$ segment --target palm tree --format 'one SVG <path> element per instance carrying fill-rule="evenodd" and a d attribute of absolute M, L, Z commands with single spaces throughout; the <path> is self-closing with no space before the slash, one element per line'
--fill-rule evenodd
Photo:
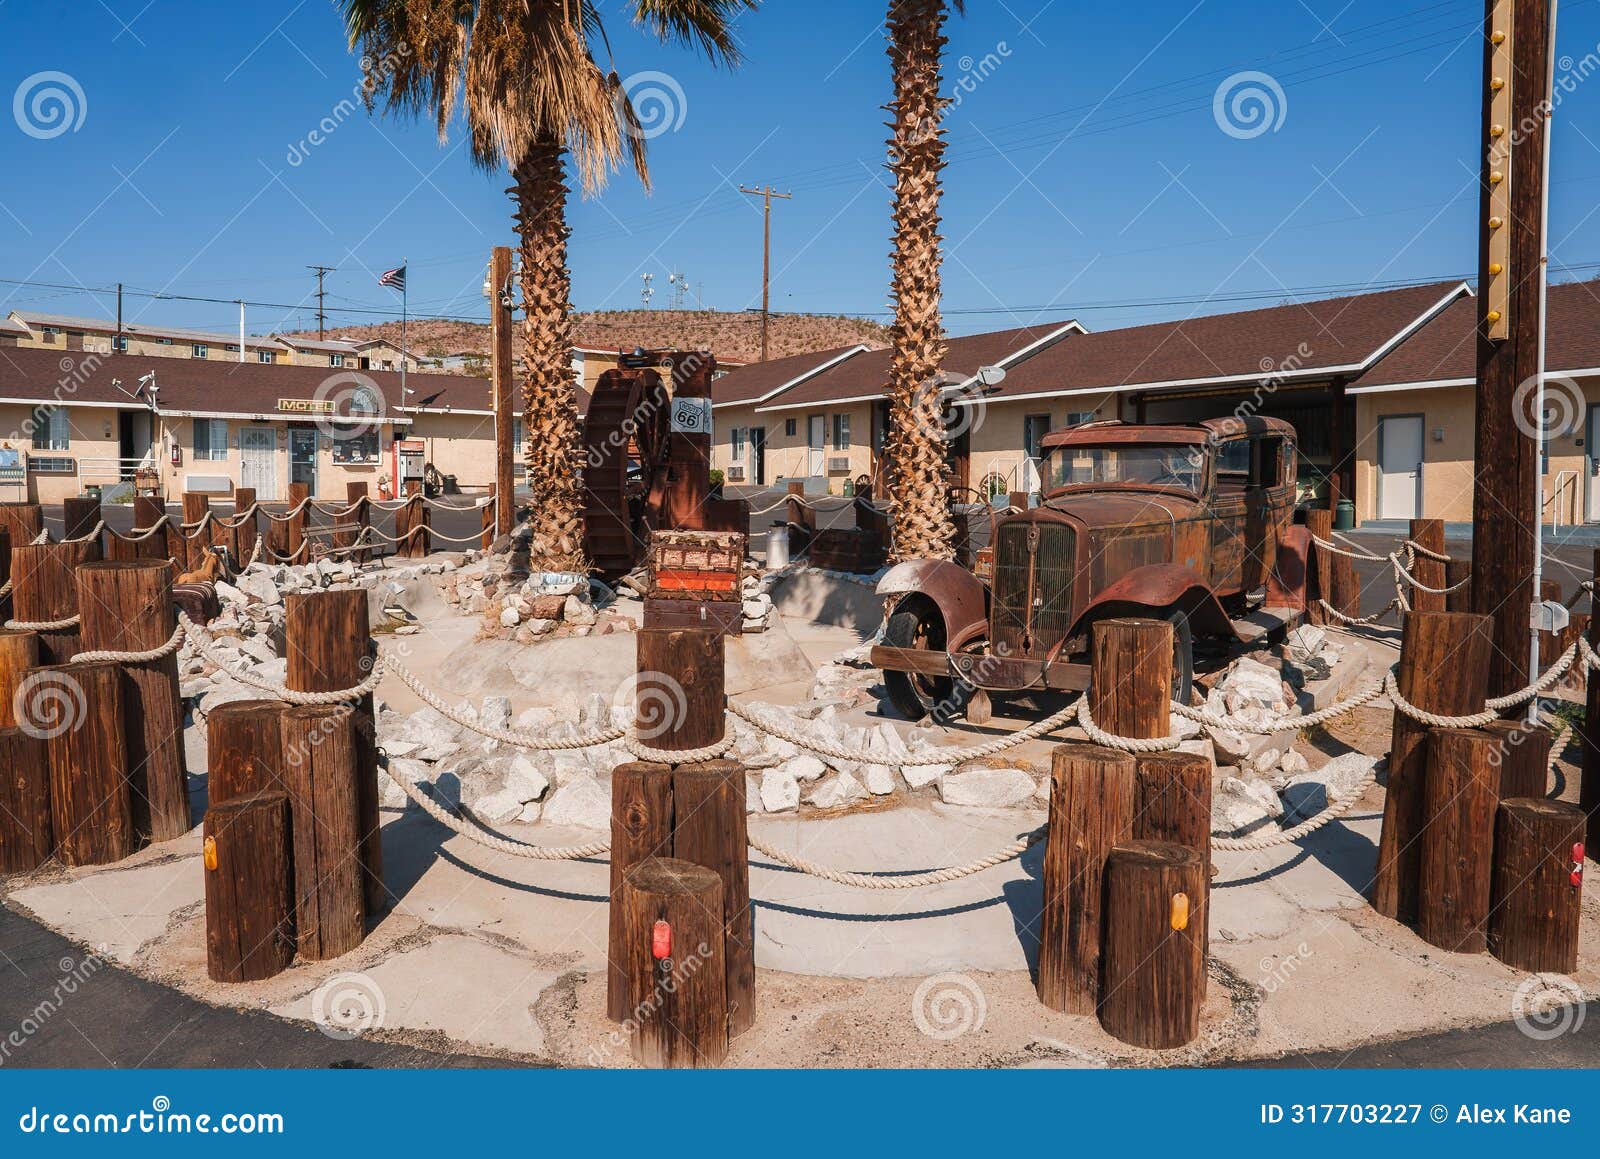
<path fill-rule="evenodd" d="M 895 304 L 889 389 L 890 414 L 885 449 L 888 498 L 894 517 L 893 558 L 953 558 L 953 530 L 949 519 L 945 480 L 946 448 L 941 369 L 945 349 L 940 308 L 941 244 L 939 206 L 944 148 L 942 113 L 948 101 L 940 96 L 945 0 L 890 0 L 887 19 L 894 84 L 889 166 L 895 177 L 891 294 Z M 950 0 L 959 12 L 963 0 Z"/>
<path fill-rule="evenodd" d="M 515 228 L 519 238 L 526 379 L 524 399 L 528 478 L 535 494 L 529 564 L 537 570 L 585 572 L 577 384 L 571 370 L 570 277 L 567 264 L 567 168 L 570 157 L 585 195 L 597 192 L 616 168 L 629 163 L 649 188 L 643 131 L 617 73 L 596 64 L 593 46 L 611 51 L 595 0 L 340 0 L 352 48 L 360 49 L 369 109 L 381 98 L 386 112 L 435 119 L 442 142 L 458 111 L 466 121 L 472 160 L 484 170 L 511 172 Z M 740 12 L 754 9 L 760 0 L 633 0 L 634 23 L 661 41 L 695 46 L 715 63 L 738 63 L 732 25 Z"/>

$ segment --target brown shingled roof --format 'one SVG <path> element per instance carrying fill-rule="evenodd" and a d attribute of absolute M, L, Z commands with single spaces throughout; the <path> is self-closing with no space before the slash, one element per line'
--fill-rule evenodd
<path fill-rule="evenodd" d="M 715 380 L 711 388 L 714 406 L 745 404 L 758 401 L 775 392 L 796 384 L 837 362 L 859 355 L 869 349 L 864 343 L 795 355 L 744 365 Z"/>
<path fill-rule="evenodd" d="M 1359 369 L 1456 296 L 1468 293 L 1465 283 L 1442 283 L 1091 333 L 1054 345 L 1010 371 L 993 396 L 999 398 L 1191 384 L 1255 381 L 1267 376 L 1313 378 L 1321 374 Z"/>
<path fill-rule="evenodd" d="M 1473 383 L 1476 378 L 1476 346 L 1477 302 L 1467 297 L 1452 304 L 1350 386 L 1355 389 L 1426 383 Z M 1559 373 L 1600 368 L 1600 280 L 1553 285 L 1548 288 L 1546 370 Z"/>
<path fill-rule="evenodd" d="M 140 375 L 154 371 L 163 412 L 199 412 L 222 415 L 280 415 L 278 399 L 329 398 L 346 394 L 356 384 L 371 384 L 382 398 L 384 414 L 394 414 L 401 406 L 401 374 L 394 372 L 162 358 L 121 354 L 102 354 L 8 347 L 0 351 L 0 401 L 83 403 L 141 406 L 111 384 L 117 378 L 129 392 L 136 389 Z M 406 409 L 424 407 L 430 411 L 490 411 L 489 382 L 476 377 L 415 373 L 407 375 Z"/>
<path fill-rule="evenodd" d="M 948 339 L 943 368 L 948 373 L 970 377 L 983 367 L 1017 359 L 1032 347 L 1053 349 L 1082 339 L 1082 325 L 1068 321 Z M 888 383 L 891 351 L 877 350 L 855 356 L 772 399 L 758 410 L 777 410 L 792 406 L 808 406 L 883 397 Z"/>

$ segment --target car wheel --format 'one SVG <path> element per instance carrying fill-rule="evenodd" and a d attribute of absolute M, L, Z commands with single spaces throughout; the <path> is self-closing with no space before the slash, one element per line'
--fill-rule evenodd
<path fill-rule="evenodd" d="M 931 714 L 947 713 L 955 709 L 955 680 L 947 677 L 932 677 L 898 671 L 885 671 L 885 684 L 892 704 L 901 715 L 916 722 Z M 885 628 L 883 643 L 890 647 L 936 651 L 942 652 L 945 647 L 945 625 L 937 609 L 916 600 L 902 605 L 891 614 Z"/>
<path fill-rule="evenodd" d="M 1189 705 L 1193 685 L 1194 663 L 1193 633 L 1187 614 L 1180 611 L 1172 611 L 1166 618 L 1173 626 L 1173 646 L 1172 699 L 1185 706 Z"/>

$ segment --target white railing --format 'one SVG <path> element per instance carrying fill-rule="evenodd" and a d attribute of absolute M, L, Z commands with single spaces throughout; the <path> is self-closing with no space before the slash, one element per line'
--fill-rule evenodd
<path fill-rule="evenodd" d="M 1564 469 L 1555 475 L 1550 496 L 1545 500 L 1543 506 L 1552 509 L 1551 520 L 1553 528 L 1559 528 L 1562 523 L 1562 506 L 1560 501 L 1563 489 L 1570 482 L 1573 495 L 1573 518 L 1571 522 L 1575 524 L 1582 521 L 1578 518 L 1577 505 L 1580 493 L 1579 482 L 1580 475 L 1576 470 Z"/>
<path fill-rule="evenodd" d="M 95 457 L 80 457 L 76 459 L 78 475 L 83 482 L 90 483 L 116 482 L 131 478 L 138 468 L 151 466 L 151 456 L 147 455 L 141 458 Z M 71 452 L 63 452 L 60 457 L 69 457 Z"/>

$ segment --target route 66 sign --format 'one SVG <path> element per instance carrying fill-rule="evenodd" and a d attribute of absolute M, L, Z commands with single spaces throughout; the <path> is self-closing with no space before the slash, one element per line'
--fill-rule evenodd
<path fill-rule="evenodd" d="M 670 429 L 672 433 L 704 435 L 710 436 L 712 432 L 712 401 L 708 398 L 675 398 L 672 403 Z"/>

